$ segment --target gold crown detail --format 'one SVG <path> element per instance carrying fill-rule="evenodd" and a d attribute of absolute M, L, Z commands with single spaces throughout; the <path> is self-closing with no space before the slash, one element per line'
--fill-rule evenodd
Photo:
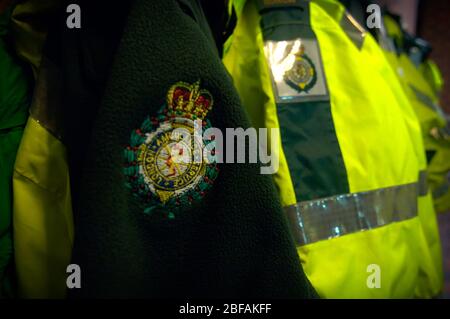
<path fill-rule="evenodd" d="M 212 109 L 213 103 L 213 98 L 209 91 L 200 88 L 200 81 L 198 81 L 193 84 L 182 82 L 177 83 L 170 88 L 167 98 L 167 104 L 168 112 L 174 115 L 179 115 L 181 116 L 190 114 L 195 117 L 200 119 L 204 119 L 209 111 Z"/>

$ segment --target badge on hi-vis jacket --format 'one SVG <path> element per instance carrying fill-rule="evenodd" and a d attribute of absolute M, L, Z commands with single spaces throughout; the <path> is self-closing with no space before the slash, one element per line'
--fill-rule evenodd
<path fill-rule="evenodd" d="M 265 53 L 270 72 L 274 94 L 277 103 L 291 103 L 311 101 L 322 101 L 329 100 L 329 95 L 321 57 L 319 45 L 315 39 L 307 38 L 298 38 L 298 39 L 286 41 L 274 41 L 270 40 L 265 42 Z"/>
<path fill-rule="evenodd" d="M 131 189 L 133 194 L 145 203 L 144 213 L 149 214 L 159 213 L 168 218 L 175 218 L 177 214 L 201 201 L 211 187 L 218 174 L 217 164 L 209 161 L 208 152 L 214 144 L 213 140 L 203 140 L 203 132 L 212 126 L 206 116 L 213 106 L 213 97 L 208 91 L 200 88 L 200 81 L 193 84 L 179 82 L 172 86 L 168 92 L 166 105 L 161 108 L 156 117 L 147 117 L 141 127 L 132 132 L 130 144 L 125 148 L 125 165 L 124 169 L 127 187 Z"/>
<path fill-rule="evenodd" d="M 300 92 L 305 92 L 307 93 L 313 88 L 317 81 L 317 74 L 315 66 L 312 60 L 305 54 L 305 50 L 304 45 L 301 45 L 299 51 L 295 55 L 295 61 L 291 69 L 285 72 L 284 79 L 289 86 Z"/>

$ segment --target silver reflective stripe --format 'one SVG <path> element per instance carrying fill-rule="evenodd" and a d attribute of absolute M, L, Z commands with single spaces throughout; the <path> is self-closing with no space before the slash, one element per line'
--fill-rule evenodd
<path fill-rule="evenodd" d="M 286 208 L 287 215 L 290 223 L 292 232 L 298 245 L 304 245 L 341 236 L 384 226 L 396 222 L 402 221 L 416 217 L 418 213 L 417 203 L 418 187 L 418 183 L 413 183 L 399 186 L 387 188 L 366 192 L 340 195 L 332 197 L 317 200 L 302 202 Z"/>
<path fill-rule="evenodd" d="M 343 17 L 340 23 L 341 26 L 344 31 L 356 46 L 359 49 L 361 49 L 363 45 L 364 41 L 366 37 L 366 32 L 364 28 L 357 22 L 349 12 L 346 12 Z"/>
<path fill-rule="evenodd" d="M 427 177 L 428 179 L 428 175 L 427 171 L 419 171 L 418 193 L 418 195 L 421 196 L 425 196 L 427 195 L 429 190 L 428 187 L 428 182 Z"/>
<path fill-rule="evenodd" d="M 436 199 L 438 199 L 441 197 L 445 196 L 450 189 L 450 172 L 448 172 L 446 178 L 442 184 L 437 188 L 435 189 L 433 193 L 433 197 Z"/>
<path fill-rule="evenodd" d="M 445 113 L 443 111 L 440 106 L 433 102 L 433 100 L 428 96 L 410 84 L 410 88 L 412 89 L 416 96 L 419 101 L 429 108 L 437 113 L 437 114 L 445 119 L 446 117 Z"/>
<path fill-rule="evenodd" d="M 450 189 L 450 185 L 448 182 L 444 182 L 443 184 L 436 189 L 435 190 L 433 193 L 433 197 L 434 199 L 438 199 L 441 197 L 442 197 L 447 194 L 447 193 Z"/>

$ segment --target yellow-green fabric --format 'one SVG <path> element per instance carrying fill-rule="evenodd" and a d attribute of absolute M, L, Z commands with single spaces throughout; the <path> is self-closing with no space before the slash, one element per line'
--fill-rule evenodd
<path fill-rule="evenodd" d="M 421 148 L 414 143 L 418 136 L 420 141 L 420 128 L 410 110 L 410 117 L 405 117 L 405 111 L 398 98 L 380 72 L 374 72 L 373 67 L 340 27 L 337 18 L 343 14 L 343 7 L 336 7 L 341 11 L 330 16 L 328 6 L 325 11 L 317 1 L 310 4 L 311 24 L 319 42 L 331 99 L 331 108 L 337 136 L 344 160 L 351 194 L 417 182 L 421 164 L 417 156 Z M 367 231 L 355 233 L 298 247 L 298 251 L 305 271 L 320 296 L 330 298 L 402 298 L 432 295 L 435 289 L 429 277 L 433 263 L 421 219 L 418 217 Z M 239 13 L 236 30 L 225 47 L 224 62 L 232 76 L 236 87 L 255 127 L 280 128 L 276 104 L 273 95 L 269 71 L 264 54 L 264 45 L 259 23 L 259 14 L 254 3 L 249 1 Z M 275 149 L 280 153 L 280 169 L 274 177 L 279 189 L 283 205 L 288 206 L 297 203 L 293 186 L 283 148 L 280 143 Z M 382 272 L 382 282 L 380 290 L 367 288 L 367 267 L 372 264 L 380 265 Z M 427 292 L 421 292 L 421 276 L 427 284 Z"/>
<path fill-rule="evenodd" d="M 23 137 L 18 150 L 13 177 L 13 213 L 15 261 L 19 298 L 64 298 L 66 294 L 66 267 L 70 263 L 73 239 L 73 228 L 71 198 L 66 150 L 65 145 L 48 130 L 46 120 L 54 118 L 56 114 L 46 114 L 50 109 L 44 105 L 47 103 L 47 92 L 36 92 L 53 88 L 46 83 L 47 70 L 41 70 L 41 79 L 37 82 L 32 110 L 39 104 L 37 113 L 43 120 L 30 117 L 25 127 Z M 49 25 L 63 1 L 59 0 L 25 0 L 18 3 L 12 12 L 11 26 L 15 49 L 19 57 L 31 65 L 35 77 L 37 79 L 41 64 L 42 52 Z"/>
<path fill-rule="evenodd" d="M 13 218 L 15 259 L 18 282 L 19 296 L 23 298 L 64 298 L 66 291 L 66 267 L 70 263 L 73 239 L 73 225 L 69 178 L 65 146 L 34 119 L 29 117 L 17 155 L 13 179 L 14 199 L 14 214 Z"/>
<path fill-rule="evenodd" d="M 440 140 L 435 147 L 439 150 L 435 153 L 428 170 L 428 179 L 431 190 L 433 194 L 435 207 L 438 213 L 448 213 L 450 210 L 450 140 Z"/>
<path fill-rule="evenodd" d="M 388 15 L 384 15 L 383 17 L 383 21 L 387 34 L 390 38 L 394 40 L 395 45 L 399 48 L 403 48 L 404 41 L 403 32 L 400 25 L 395 20 L 394 18 Z"/>
<path fill-rule="evenodd" d="M 428 258 L 422 260 L 422 267 L 420 284 L 417 291 L 416 297 L 433 297 L 438 295 L 442 288 L 443 283 L 442 260 L 442 255 L 437 222 L 430 189 L 426 196 L 419 196 L 419 214 L 427 243 L 428 250 L 426 254 Z M 373 63 L 378 62 L 378 67 L 374 63 L 374 68 L 378 69 L 384 78 L 390 85 L 392 92 L 396 93 L 396 98 L 403 111 L 404 116 L 410 130 L 410 134 L 411 138 L 419 164 L 419 168 L 422 172 L 427 170 L 427 163 L 425 153 L 425 148 L 419 121 L 418 117 L 414 110 L 413 104 L 406 93 L 412 94 L 411 89 L 402 86 L 394 71 L 384 57 L 380 48 L 376 45 L 371 37 L 368 37 L 362 52 L 370 54 L 371 58 L 367 60 Z"/>
<path fill-rule="evenodd" d="M 420 122 L 415 110 L 407 95 L 413 94 L 411 87 L 403 87 L 397 76 L 391 66 L 396 59 L 395 54 L 390 52 L 383 52 L 370 34 L 366 34 L 363 47 L 361 48 L 361 52 L 365 57 L 366 62 L 371 65 L 373 71 L 378 71 L 381 76 L 389 86 L 403 112 L 405 121 L 409 130 L 412 143 L 419 162 L 420 171 L 425 171 L 427 167 L 424 142 L 421 138 L 421 133 Z M 419 215 L 428 245 L 428 250 L 423 252 L 429 258 L 422 260 L 421 268 L 421 275 L 416 292 L 416 297 L 431 297 L 436 296 L 440 293 L 443 283 L 442 260 L 442 255 L 439 234 L 431 192 L 429 191 L 427 195 L 423 196 L 419 196 Z M 338 7 L 337 1 L 333 0 L 313 0 L 324 8 L 328 8 L 327 12 L 335 11 L 337 14 L 334 15 L 339 22 L 342 17 L 342 11 Z M 396 25 L 394 20 L 388 17 L 388 23 L 394 24 L 387 31 L 401 43 L 402 39 L 401 34 L 401 29 Z M 399 66 L 396 70 L 405 77 L 414 72 L 413 65 L 409 59 L 401 61 L 406 64 L 406 71 Z M 430 113 L 429 108 L 421 111 L 427 115 L 431 123 L 436 122 L 441 119 L 436 120 L 436 114 Z M 424 83 L 419 80 L 413 83 L 428 92 Z M 440 156 L 436 157 L 436 161 L 443 158 L 443 151 Z M 434 169 L 430 167 L 428 173 L 430 174 Z M 417 98 L 413 102 L 418 103 Z M 430 190 L 434 190 L 431 184 Z M 426 118 L 423 114 L 421 118 Z M 447 163 L 450 163 L 449 157 Z"/>
<path fill-rule="evenodd" d="M 276 106 L 272 90 L 270 76 L 264 54 L 264 47 L 262 35 L 259 29 L 259 16 L 255 4 L 250 1 L 244 8 L 245 1 L 236 1 L 236 10 L 238 21 L 235 30 L 225 46 L 223 61 L 226 67 L 232 76 L 235 86 L 250 117 L 253 127 L 258 128 L 279 128 L 278 118 L 276 114 Z M 280 194 L 282 206 L 287 206 L 295 204 L 297 202 L 285 156 L 281 144 L 281 137 L 278 129 L 277 132 L 277 146 L 272 146 L 270 137 L 267 139 L 270 152 L 275 156 L 279 156 L 279 166 L 278 173 L 273 175 Z M 282 189 L 279 185 L 283 185 Z"/>
<path fill-rule="evenodd" d="M 448 175 L 450 171 L 450 143 L 437 133 L 442 130 L 447 126 L 447 120 L 443 112 L 439 110 L 439 90 L 443 84 L 442 77 L 437 67 L 432 61 L 428 60 L 418 69 L 405 53 L 398 54 L 389 51 L 385 51 L 385 55 L 396 72 L 412 105 L 421 125 L 425 149 L 428 155 L 428 181 L 431 193 L 433 193 L 436 212 L 447 212 L 450 207 L 450 188 L 445 191 L 448 184 Z M 403 38 L 399 32 L 399 26 L 391 17 L 385 17 L 384 20 L 389 35 L 401 40 Z M 418 97 L 418 93 L 426 99 Z M 434 103 L 435 108 L 431 107 Z"/>
<path fill-rule="evenodd" d="M 439 68 L 435 62 L 430 59 L 426 59 L 419 67 L 419 70 L 423 76 L 432 88 L 436 95 L 439 96 L 439 95 L 442 91 L 444 84 L 444 80 L 441 72 Z"/>
<path fill-rule="evenodd" d="M 411 87 L 412 86 L 426 96 L 435 104 L 439 105 L 439 99 L 434 93 L 431 87 L 423 77 L 407 55 L 403 54 L 397 57 L 397 67 L 398 73 L 405 87 L 410 96 L 414 109 L 421 123 L 423 134 L 427 136 L 434 127 L 446 127 L 446 122 L 445 118 L 418 99 L 414 91 Z M 427 143 L 426 139 L 424 143 Z"/>
<path fill-rule="evenodd" d="M 432 156 L 429 163 L 428 172 L 428 180 L 431 191 L 433 195 L 436 211 L 439 213 L 447 213 L 450 209 L 450 135 L 446 135 L 446 138 L 442 137 L 440 133 L 438 136 L 432 134 L 437 131 L 435 128 L 427 138 L 427 149 L 431 152 Z"/>
<path fill-rule="evenodd" d="M 450 131 L 450 119 L 447 117 L 447 132 L 443 137 L 442 134 L 434 134 L 436 131 L 436 127 L 428 139 L 428 148 L 435 152 L 429 165 L 428 173 L 430 188 L 434 195 L 434 201 L 437 212 L 442 213 L 450 211 L 450 136 L 448 132 Z M 441 72 L 435 62 L 430 59 L 427 59 L 420 65 L 419 70 L 421 74 L 429 85 L 430 85 L 437 99 L 439 98 L 444 86 L 444 80 Z"/>
<path fill-rule="evenodd" d="M 385 55 L 371 35 L 366 34 L 363 46 L 361 52 L 365 58 L 366 62 L 371 65 L 373 71 L 378 71 L 381 76 L 389 86 L 403 112 L 404 118 L 408 128 L 410 137 L 419 163 L 420 170 L 424 172 L 427 168 L 424 143 L 421 138 L 421 131 L 419 119 L 415 112 L 413 107 L 408 98 L 407 93 L 412 94 L 411 88 L 403 87 L 392 68 Z M 439 294 L 443 286 L 442 257 L 438 227 L 430 191 L 426 196 L 419 196 L 419 214 L 428 244 L 428 250 L 423 252 L 428 258 L 422 261 L 421 275 L 416 292 L 416 297 L 432 297 Z M 339 8 L 339 4 L 334 0 L 313 0 L 317 3 L 338 21 L 342 18 L 343 10 Z M 401 29 L 396 25 L 389 27 L 388 32 L 399 41 L 402 42 Z M 409 59 L 405 60 L 401 61 L 406 64 L 406 71 L 399 69 L 398 72 L 406 76 L 416 71 L 411 68 L 414 66 Z M 431 122 L 438 121 L 435 114 L 431 115 L 429 109 L 421 109 L 427 115 Z M 429 93 L 424 83 L 418 80 L 413 83 Z M 395 55 L 390 55 L 386 53 L 391 60 L 396 58 Z M 388 23 L 395 23 L 395 21 L 388 17 Z M 435 159 L 443 158 L 443 153 L 439 153 L 442 155 Z M 430 168 L 429 173 L 434 170 Z M 422 118 L 426 117 L 422 114 Z"/>

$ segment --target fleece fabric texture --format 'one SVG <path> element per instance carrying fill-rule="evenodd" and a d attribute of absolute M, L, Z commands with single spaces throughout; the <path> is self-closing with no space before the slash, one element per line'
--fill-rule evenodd
<path fill-rule="evenodd" d="M 113 3 L 106 0 L 85 0 L 77 1 L 69 0 L 62 6 L 64 10 L 58 16 L 59 18 L 50 29 L 44 53 L 46 58 L 60 71 L 62 89 L 62 93 L 57 101 L 61 101 L 63 118 L 63 124 L 61 128 L 62 140 L 67 147 L 70 170 L 71 189 L 73 189 L 73 202 L 76 206 L 80 187 L 80 179 L 86 159 L 86 147 L 92 134 L 92 129 L 104 91 L 116 51 L 120 41 L 126 20 L 132 1 Z M 67 29 L 65 7 L 71 3 L 78 4 L 81 10 L 81 29 Z"/>
<path fill-rule="evenodd" d="M 183 216 L 174 220 L 161 220 L 144 215 L 142 203 L 127 191 L 122 168 L 124 146 L 129 143 L 130 133 L 141 125 L 146 116 L 156 114 L 165 101 L 168 89 L 179 81 L 193 83 L 201 79 L 201 86 L 210 91 L 214 98 L 214 106 L 208 116 L 213 126 L 221 129 L 243 127 L 248 127 L 249 123 L 230 79 L 221 63 L 209 31 L 204 29 L 201 15 L 188 11 L 175 0 L 137 0 L 132 7 L 120 45 L 116 55 L 104 97 L 95 119 L 90 140 L 86 140 L 87 157 L 83 168 L 74 212 L 75 224 L 75 237 L 73 262 L 80 265 L 82 273 L 82 288 L 68 291 L 71 297 L 144 297 L 168 298 L 205 297 L 209 298 L 228 297 L 306 298 L 317 296 L 303 272 L 270 176 L 260 175 L 258 164 L 221 164 L 218 178 L 200 206 L 185 210 Z M 182 1 L 195 8 L 199 9 L 199 1 Z"/>

